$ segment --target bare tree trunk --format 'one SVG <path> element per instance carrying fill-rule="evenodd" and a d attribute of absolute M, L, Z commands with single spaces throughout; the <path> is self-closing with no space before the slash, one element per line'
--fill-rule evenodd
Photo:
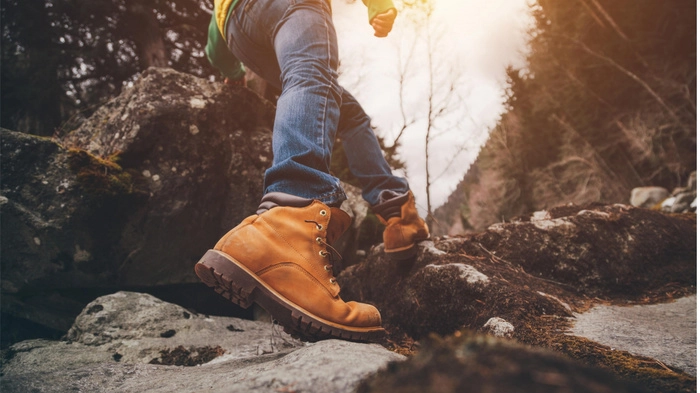
<path fill-rule="evenodd" d="M 418 14 L 418 18 L 417 23 L 424 28 L 424 34 L 426 49 L 426 55 L 428 76 L 427 93 L 428 94 L 427 101 L 428 106 L 427 110 L 426 123 L 427 121 L 424 137 L 424 153 L 425 189 L 427 208 L 426 222 L 431 230 L 434 220 L 432 212 L 431 191 L 430 152 L 430 142 L 434 125 L 435 115 L 435 99 L 436 89 L 434 77 L 433 52 L 431 28 L 432 3 L 425 3 L 418 8 L 422 10 Z"/>
<path fill-rule="evenodd" d="M 428 24 L 426 41 L 427 43 L 427 55 L 429 76 L 428 101 L 428 107 L 427 126 L 425 136 L 425 164 L 426 186 L 427 212 L 426 221 L 430 229 L 432 230 L 434 220 L 431 199 L 431 183 L 429 163 L 430 161 L 429 144 L 434 124 L 435 103 L 434 101 L 435 92 L 433 56 L 432 35 L 430 29 L 430 22 L 428 18 L 427 22 Z"/>
<path fill-rule="evenodd" d="M 61 123 L 62 119 L 61 107 L 65 96 L 58 73 L 59 60 L 55 52 L 48 49 L 56 39 L 48 9 L 43 2 L 10 2 L 2 7 L 2 23 L 10 20 L 31 21 L 31 25 L 39 28 L 28 29 L 24 27 L 8 37 L 2 32 L 2 79 L 1 124 L 14 130 L 39 135 L 51 135 Z"/>
<path fill-rule="evenodd" d="M 153 11 L 154 8 L 148 6 L 152 3 L 135 0 L 131 0 L 127 2 L 127 18 L 126 25 L 130 31 L 138 52 L 140 68 L 145 69 L 152 66 L 157 67 L 168 67 L 168 58 L 163 39 L 163 34 L 160 28 L 159 23 Z"/>
<path fill-rule="evenodd" d="M 458 149 L 443 171 L 437 177 L 431 169 L 435 169 L 435 157 L 444 158 L 439 154 L 433 154 L 433 142 L 447 131 L 454 132 L 454 127 L 443 124 L 450 116 L 463 108 L 455 103 L 465 103 L 459 100 L 455 88 L 459 80 L 460 70 L 452 64 L 448 65 L 443 62 L 437 61 L 440 54 L 440 49 L 445 37 L 439 26 L 432 24 L 432 17 L 435 0 L 417 0 L 415 1 L 404 1 L 401 6 L 404 17 L 412 22 L 414 35 L 405 57 L 400 56 L 398 66 L 399 88 L 399 101 L 402 123 L 391 147 L 396 149 L 406 132 L 411 132 L 417 123 L 425 121 L 425 126 L 421 130 L 424 141 L 423 152 L 424 164 L 426 207 L 426 221 L 430 228 L 435 225 L 432 189 L 433 183 L 443 175 L 464 149 Z M 414 108 L 407 104 L 407 94 L 412 72 L 427 72 L 426 96 L 418 99 L 426 104 L 425 112 L 416 113 Z M 424 66 L 418 61 L 414 61 L 417 55 L 421 56 Z"/>
<path fill-rule="evenodd" d="M 399 103 L 402 120 L 402 125 L 392 144 L 393 145 L 387 148 L 394 151 L 398 146 L 400 140 L 407 128 L 408 128 L 416 122 L 415 117 L 408 115 L 406 107 L 404 91 L 405 91 L 410 66 L 413 62 L 417 41 L 415 38 L 411 44 L 409 52 L 404 59 L 402 55 L 401 47 L 399 46 L 398 72 L 399 84 Z"/>

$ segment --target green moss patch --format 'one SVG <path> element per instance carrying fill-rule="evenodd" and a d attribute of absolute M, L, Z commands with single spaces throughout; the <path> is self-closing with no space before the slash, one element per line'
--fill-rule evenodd
<path fill-rule="evenodd" d="M 111 196 L 123 194 L 130 194 L 133 190 L 133 185 L 132 176 L 121 168 L 116 162 L 116 155 L 107 159 L 103 159 L 95 156 L 82 149 L 72 148 L 68 150 L 68 161 L 70 169 L 76 174 L 78 182 L 83 189 L 90 194 L 98 196 Z"/>

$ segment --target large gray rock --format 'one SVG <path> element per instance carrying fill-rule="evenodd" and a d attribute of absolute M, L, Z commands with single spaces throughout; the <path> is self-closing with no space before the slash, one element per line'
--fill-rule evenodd
<path fill-rule="evenodd" d="M 81 292 L 100 294 L 126 288 L 150 289 L 163 286 L 200 283 L 193 270 L 194 263 L 225 233 L 256 210 L 263 190 L 263 174 L 272 162 L 270 146 L 274 107 L 252 91 L 206 80 L 171 70 L 152 68 L 141 74 L 131 87 L 99 109 L 77 129 L 56 140 L 1 129 L 2 181 L 0 189 L 2 297 L 3 325 L 3 343 L 13 340 L 15 333 L 21 337 L 27 324 L 47 329 L 54 335 L 64 334 L 85 304 Z M 342 240 L 339 250 L 350 259 L 355 255 L 359 228 L 356 223 Z M 366 214 L 367 209 L 352 186 L 346 186 L 351 197 L 346 209 L 360 221 Z"/>
<path fill-rule="evenodd" d="M 571 333 L 589 339 L 618 350 L 624 350 L 639 355 L 652 357 L 670 366 L 678 367 L 692 376 L 697 376 L 697 296 L 693 295 L 673 302 L 649 305 L 621 306 L 599 305 L 581 314 L 577 314 Z"/>
<path fill-rule="evenodd" d="M 2 183 L 0 187 L 0 213 L 3 228 L 1 265 L 2 281 L 3 343 L 23 334 L 27 325 L 64 333 L 85 304 L 79 296 L 68 296 L 87 290 L 96 293 L 127 287 L 147 287 L 198 282 L 192 268 L 202 254 L 223 234 L 256 209 L 262 190 L 263 171 L 271 164 L 270 146 L 274 107 L 249 90 L 239 89 L 165 69 L 149 69 L 137 78 L 134 85 L 96 111 L 80 128 L 57 140 L 2 130 Z"/>
<path fill-rule="evenodd" d="M 119 264 L 128 254 L 119 244 L 119 232 L 126 225 L 129 210 L 139 212 L 145 206 L 146 198 L 142 193 L 134 192 L 131 176 L 113 162 L 96 158 L 78 150 L 66 148 L 52 140 L 2 129 L 0 133 L 2 180 L 0 187 L 0 218 L 3 231 L 0 240 L 0 269 L 2 280 L 3 343 L 14 330 L 8 320 L 15 318 L 30 321 L 51 331 L 65 332 L 85 304 L 67 298 L 58 292 L 72 287 L 92 288 L 112 285 L 118 281 Z M 20 334 L 27 329 L 22 328 L 16 334 Z"/>
<path fill-rule="evenodd" d="M 96 347 L 118 356 L 123 362 L 134 363 L 147 363 L 159 357 L 162 350 L 173 349 L 181 345 L 191 347 L 220 346 L 226 353 L 228 358 L 243 358 L 303 346 L 300 341 L 291 339 L 285 334 L 279 333 L 274 325 L 232 318 L 212 317 L 193 313 L 177 305 L 165 302 L 147 294 L 128 292 L 118 292 L 112 295 L 103 296 L 88 304 L 77 318 L 65 337 L 68 341 Z"/>
<path fill-rule="evenodd" d="M 129 212 L 131 220 L 119 231 L 120 259 L 113 262 L 119 267 L 119 282 L 126 285 L 157 285 L 197 281 L 191 266 L 223 234 L 255 210 L 261 196 L 263 173 L 271 163 L 271 131 L 274 118 L 274 107 L 249 90 L 213 82 L 171 70 L 153 68 L 144 72 L 128 90 L 96 111 L 81 127 L 62 138 L 63 145 L 78 147 L 100 157 L 118 157 L 119 164 L 132 174 L 135 188 L 147 196 L 146 202 L 136 211 Z"/>
<path fill-rule="evenodd" d="M 673 213 L 681 213 L 685 212 L 692 211 L 692 203 L 697 199 L 697 193 L 694 191 L 690 192 L 684 192 L 680 193 L 675 196 L 664 201 L 664 205 L 668 205 L 671 207 L 667 209 L 662 206 L 662 210 L 667 211 Z"/>
<path fill-rule="evenodd" d="M 3 233 L 0 239 L 2 247 L 2 293 L 15 293 L 30 282 L 66 271 L 73 265 L 78 265 L 83 262 L 82 252 L 86 245 L 79 242 L 88 232 L 69 228 L 71 219 L 90 196 L 84 195 L 77 186 L 77 176 L 70 168 L 68 151 L 52 140 L 0 129 L 0 139 L 2 174 L 0 205 Z M 64 245 L 66 238 L 74 238 L 70 245 Z"/>
<path fill-rule="evenodd" d="M 362 379 L 373 373 L 390 361 L 403 360 L 402 356 L 374 344 L 362 344 L 331 340 L 308 344 L 293 339 L 270 323 L 193 314 L 178 306 L 161 301 L 151 296 L 137 293 L 121 292 L 97 299 L 88 305 L 78 318 L 67 336 L 68 341 L 31 340 L 15 344 L 3 354 L 3 376 L 0 386 L 3 392 L 57 392 L 74 391 L 129 392 L 162 392 L 185 391 L 242 392 L 250 391 L 275 392 L 287 389 L 299 392 L 352 392 Z"/>

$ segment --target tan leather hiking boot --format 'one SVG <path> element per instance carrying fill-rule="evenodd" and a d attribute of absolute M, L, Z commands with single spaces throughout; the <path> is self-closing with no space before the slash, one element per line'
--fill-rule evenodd
<path fill-rule="evenodd" d="M 380 314 L 375 307 L 367 304 L 343 301 L 339 296 L 340 289 L 332 272 L 329 244 L 340 236 L 351 223 L 350 217 L 340 209 L 329 207 L 318 201 L 303 200 L 306 206 L 266 206 L 264 201 L 258 213 L 249 217 L 219 240 L 213 250 L 209 250 L 195 266 L 195 271 L 202 281 L 233 302 L 245 308 L 256 302 L 265 309 L 291 334 L 310 341 L 333 337 L 361 341 L 378 338 L 384 334 Z"/>
<path fill-rule="evenodd" d="M 414 196 L 411 191 L 401 195 L 388 191 L 382 192 L 382 201 L 373 207 L 374 212 L 386 227 L 383 233 L 384 247 L 386 255 L 395 260 L 400 260 L 409 259 L 416 255 L 417 251 L 416 243 L 430 238 L 428 227 L 424 220 L 420 218 L 416 209 Z"/>

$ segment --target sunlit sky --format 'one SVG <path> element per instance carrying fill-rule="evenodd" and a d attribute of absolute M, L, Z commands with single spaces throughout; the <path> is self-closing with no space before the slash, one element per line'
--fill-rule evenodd
<path fill-rule="evenodd" d="M 430 142 L 430 163 L 431 179 L 442 173 L 442 177 L 432 180 L 431 199 L 433 210 L 443 204 L 465 174 L 501 113 L 505 83 L 505 67 L 509 64 L 522 67 L 529 18 L 527 0 L 436 0 L 434 20 L 445 32 L 441 41 L 442 50 L 435 55 L 435 64 L 460 71 L 439 73 L 447 80 L 458 80 L 455 93 L 463 97 L 462 104 L 447 120 L 452 124 L 446 132 Z M 398 48 L 416 28 L 399 15 L 393 31 L 388 38 L 376 38 L 367 20 L 367 10 L 361 1 L 333 0 L 334 21 L 338 35 L 341 65 L 340 83 L 356 96 L 372 119 L 378 134 L 392 140 L 396 135 L 402 123 L 399 106 L 398 73 Z M 424 111 L 427 98 L 428 69 L 425 52 L 416 55 L 411 81 L 405 94 L 406 105 L 418 119 L 413 127 L 405 132 L 399 152 L 407 166 L 406 171 L 398 174 L 407 177 L 415 194 L 420 214 L 426 214 L 425 174 L 425 118 Z"/>

